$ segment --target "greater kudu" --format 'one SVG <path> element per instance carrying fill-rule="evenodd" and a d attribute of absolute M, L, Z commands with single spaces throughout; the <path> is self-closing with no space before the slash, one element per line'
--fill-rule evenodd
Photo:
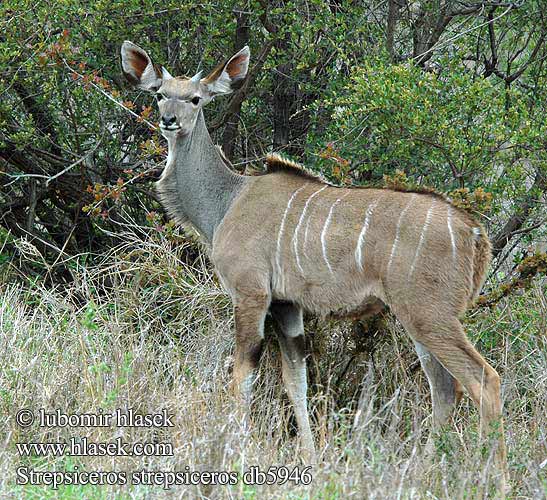
<path fill-rule="evenodd" d="M 233 85 L 246 77 L 249 60 L 249 47 L 245 47 L 203 79 L 200 72 L 192 78 L 172 77 L 166 69 L 154 64 L 143 49 L 126 40 L 121 49 L 123 71 L 131 83 L 156 94 L 161 117 L 160 128 L 168 143 L 168 161 L 157 187 L 164 206 L 177 222 L 190 222 L 208 244 L 216 272 L 233 299 L 235 313 L 236 341 L 232 388 L 248 406 L 263 340 L 263 323 L 269 311 L 280 327 L 283 379 L 296 415 L 304 455 L 314 461 L 315 449 L 307 412 L 303 309 L 322 315 L 367 315 L 386 303 L 404 326 L 414 343 L 431 388 L 434 428 L 444 425 L 464 386 L 480 410 L 484 431 L 498 430 L 494 442 L 501 485 L 505 478 L 505 449 L 501 414 L 500 377 L 468 341 L 459 319 L 479 292 L 490 260 L 490 243 L 483 229 L 473 218 L 438 195 L 381 189 L 333 187 L 304 169 L 274 155 L 267 158 L 268 174 L 260 176 L 242 176 L 230 170 L 209 137 L 201 108 L 217 95 L 231 93 Z"/>

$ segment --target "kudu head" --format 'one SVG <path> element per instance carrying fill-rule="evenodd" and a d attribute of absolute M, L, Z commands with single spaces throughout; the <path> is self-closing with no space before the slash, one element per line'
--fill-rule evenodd
<path fill-rule="evenodd" d="M 191 78 L 183 77 L 174 77 L 163 67 L 154 63 L 144 50 L 130 41 L 125 41 L 121 48 L 121 55 L 123 72 L 130 83 L 142 89 L 155 93 L 160 114 L 160 128 L 162 133 L 167 139 L 191 134 L 194 127 L 201 108 L 211 101 L 215 96 L 232 92 L 236 84 L 245 78 L 248 68 L 250 53 L 247 45 L 225 62 L 218 66 L 205 78 L 201 78 L 201 70 Z"/>

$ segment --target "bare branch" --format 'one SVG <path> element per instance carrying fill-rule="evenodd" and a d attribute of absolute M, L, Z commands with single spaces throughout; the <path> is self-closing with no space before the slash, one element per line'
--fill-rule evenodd
<path fill-rule="evenodd" d="M 518 234 L 522 233 L 521 229 L 527 220 L 530 214 L 540 201 L 536 194 L 537 190 L 544 193 L 547 191 L 547 178 L 538 170 L 532 187 L 529 191 L 526 197 L 517 207 L 514 213 L 507 221 L 501 230 L 492 238 L 493 256 L 497 257 L 513 237 Z"/>

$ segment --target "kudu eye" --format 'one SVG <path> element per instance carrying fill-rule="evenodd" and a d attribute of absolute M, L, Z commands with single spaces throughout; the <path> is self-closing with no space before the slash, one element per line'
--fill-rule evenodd
<path fill-rule="evenodd" d="M 156 96 L 156 98 L 158 102 L 164 99 L 165 97 L 165 96 L 159 93 L 157 93 Z"/>
<path fill-rule="evenodd" d="M 194 105 L 197 105 L 199 103 L 200 99 L 200 97 L 198 96 L 196 96 L 191 99 L 191 103 Z"/>

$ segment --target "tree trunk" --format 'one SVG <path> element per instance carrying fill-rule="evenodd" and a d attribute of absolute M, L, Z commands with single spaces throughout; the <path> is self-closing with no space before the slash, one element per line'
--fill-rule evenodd
<path fill-rule="evenodd" d="M 222 137 L 222 148 L 227 158 L 231 160 L 233 157 L 235 149 L 235 145 L 238 134 L 238 125 L 241 109 L 242 101 L 238 101 L 235 106 L 233 112 L 230 116 L 226 124 Z M 234 51 L 235 53 L 249 43 L 249 13 L 242 10 L 234 10 L 237 22 L 235 36 Z"/>
<path fill-rule="evenodd" d="M 394 62 L 396 58 L 394 48 L 394 41 L 397 22 L 401 5 L 399 4 L 399 0 L 388 0 L 388 13 L 386 31 L 386 47 L 390 57 L 391 61 Z"/>
<path fill-rule="evenodd" d="M 290 77 L 292 70 L 292 62 L 288 60 L 278 66 L 275 77 L 276 85 L 273 92 L 273 146 L 274 150 L 282 148 L 290 143 L 290 115 L 293 105 L 295 97 L 295 92 L 294 85 Z M 280 53 L 287 53 L 288 43 L 288 38 L 278 40 L 277 49 Z"/>

